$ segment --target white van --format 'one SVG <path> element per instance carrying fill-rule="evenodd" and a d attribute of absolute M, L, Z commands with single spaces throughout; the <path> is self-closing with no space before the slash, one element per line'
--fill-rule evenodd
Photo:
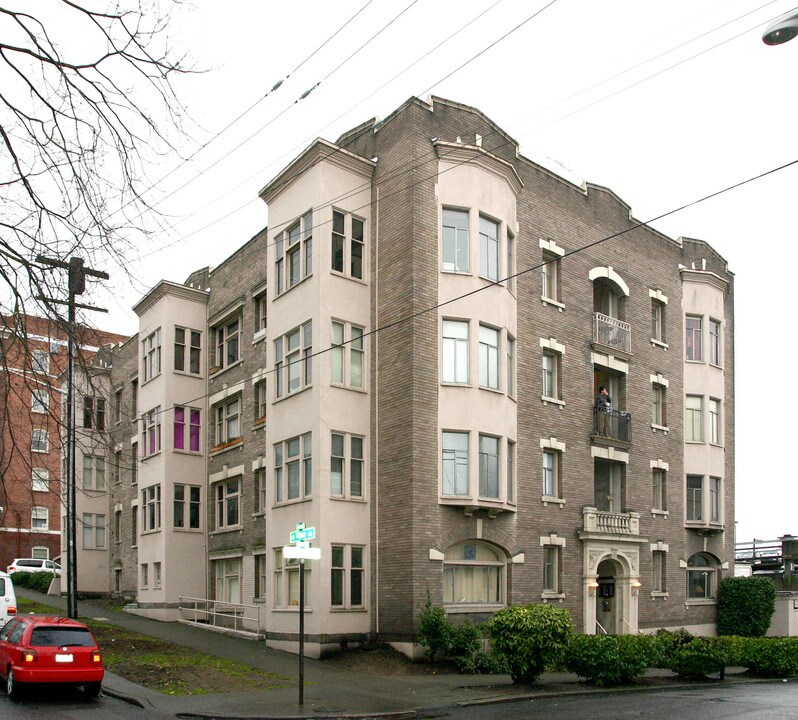
<path fill-rule="evenodd" d="M 0 571 L 0 627 L 2 627 L 8 620 L 16 615 L 17 609 L 17 603 L 13 583 L 11 577 L 6 573 Z"/>

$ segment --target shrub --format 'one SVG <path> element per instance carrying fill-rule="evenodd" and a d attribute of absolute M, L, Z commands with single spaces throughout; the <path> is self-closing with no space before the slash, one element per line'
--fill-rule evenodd
<path fill-rule="evenodd" d="M 695 637 L 688 642 L 675 646 L 670 658 L 669 667 L 681 677 L 690 678 L 699 678 L 714 673 L 719 672 L 728 664 L 726 647 L 715 638 Z"/>
<path fill-rule="evenodd" d="M 28 588 L 46 594 L 53 579 L 53 574 L 49 572 L 32 572 L 16 571 L 11 577 L 14 585 L 20 587 Z"/>
<path fill-rule="evenodd" d="M 464 622 L 452 629 L 448 651 L 449 656 L 454 662 L 459 672 L 472 674 L 477 672 L 476 663 L 476 655 L 481 650 L 483 637 L 478 626 L 477 627 L 467 618 Z"/>
<path fill-rule="evenodd" d="M 718 635 L 734 635 L 750 637 L 764 637 L 768 630 L 775 607 L 776 590 L 772 581 L 762 577 L 729 577 L 722 580 L 718 588 Z"/>
<path fill-rule="evenodd" d="M 670 669 L 673 658 L 678 649 L 691 641 L 693 636 L 683 628 L 676 632 L 663 629 L 658 630 L 654 637 L 655 641 L 655 651 L 652 666 L 656 667 Z"/>
<path fill-rule="evenodd" d="M 573 624 L 568 611 L 548 604 L 532 604 L 524 606 L 517 605 L 506 608 L 496 613 L 486 625 L 493 651 L 499 658 L 505 662 L 514 682 L 525 683 L 534 681 L 546 668 L 559 662 L 573 634 Z"/>
<path fill-rule="evenodd" d="M 746 638 L 742 644 L 741 659 L 741 664 L 748 667 L 751 672 L 770 677 L 785 677 L 798 675 L 798 637 L 774 638 Z"/>
<path fill-rule="evenodd" d="M 419 624 L 418 639 L 421 645 L 426 648 L 432 664 L 435 660 L 435 656 L 439 653 L 445 653 L 449 648 L 453 631 L 452 625 L 443 609 L 432 604 L 429 592 L 427 592 L 426 602 L 419 614 Z"/>
<path fill-rule="evenodd" d="M 577 635 L 572 638 L 566 654 L 566 665 L 567 669 L 593 682 L 598 686 L 617 685 L 631 682 L 636 678 L 642 676 L 655 658 L 655 647 L 657 642 L 652 636 L 640 635 L 624 635 L 620 636 L 600 635 Z"/>

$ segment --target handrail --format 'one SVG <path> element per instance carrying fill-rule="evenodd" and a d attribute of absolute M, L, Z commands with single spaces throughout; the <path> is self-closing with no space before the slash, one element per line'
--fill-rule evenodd
<path fill-rule="evenodd" d="M 601 624 L 598 620 L 596 620 L 596 624 L 597 628 L 601 630 L 601 632 L 605 635 L 610 635 L 607 631 Z"/>
<path fill-rule="evenodd" d="M 198 598 L 186 596 L 179 596 L 179 610 L 182 618 L 191 622 L 203 622 L 215 627 L 228 628 L 235 631 L 250 632 L 256 632 L 259 628 L 259 606 L 204 598 Z"/>

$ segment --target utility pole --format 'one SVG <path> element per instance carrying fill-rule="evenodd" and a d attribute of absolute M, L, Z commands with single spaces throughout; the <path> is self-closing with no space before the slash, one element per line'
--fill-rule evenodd
<path fill-rule="evenodd" d="M 71 257 L 68 263 L 60 260 L 39 255 L 36 259 L 37 263 L 68 270 L 68 301 L 59 300 L 42 296 L 36 298 L 48 303 L 68 305 L 68 321 L 67 325 L 68 347 L 66 416 L 66 492 L 67 594 L 67 617 L 74 619 L 78 618 L 77 605 L 77 564 L 76 541 L 76 478 L 75 474 L 76 444 L 75 434 L 76 420 L 74 389 L 74 378 L 76 350 L 74 333 L 76 308 L 105 312 L 108 310 L 102 308 L 76 303 L 75 297 L 85 292 L 87 276 L 108 280 L 110 276 L 104 272 L 86 268 L 83 258 Z"/>

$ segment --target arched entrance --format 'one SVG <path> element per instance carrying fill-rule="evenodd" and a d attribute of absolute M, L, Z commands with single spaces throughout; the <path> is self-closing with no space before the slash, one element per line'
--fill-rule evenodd
<path fill-rule="evenodd" d="M 619 609 L 622 605 L 623 583 L 616 582 L 616 578 L 624 575 L 619 563 L 611 559 L 601 561 L 597 569 L 598 576 L 595 601 L 596 605 L 596 634 L 618 634 Z"/>
<path fill-rule="evenodd" d="M 638 632 L 638 600 L 637 593 L 640 586 L 639 575 L 639 544 L 630 542 L 624 546 L 615 546 L 586 539 L 584 551 L 584 604 L 583 608 L 584 630 L 585 634 L 633 634 Z"/>

